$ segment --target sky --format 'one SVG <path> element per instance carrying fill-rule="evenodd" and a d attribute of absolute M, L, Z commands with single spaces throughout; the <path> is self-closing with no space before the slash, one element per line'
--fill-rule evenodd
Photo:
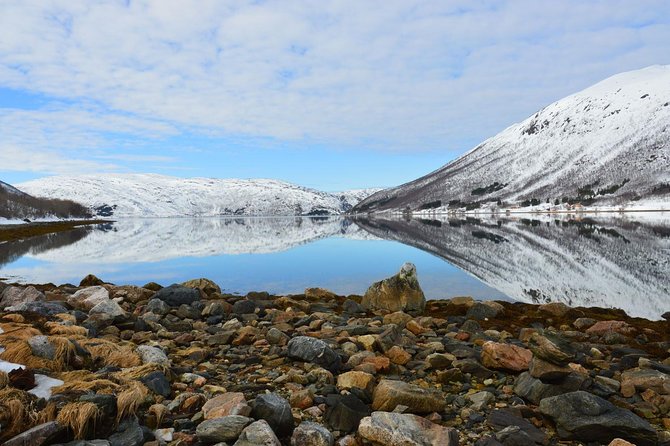
<path fill-rule="evenodd" d="M 198 1 L 164 0 L 139 1 L 0 0 L 0 180 L 15 183 L 45 176 L 84 173 L 155 173 L 184 177 L 275 178 L 327 191 L 397 185 L 428 173 L 546 105 L 612 75 L 652 65 L 670 63 L 670 6 L 666 0 L 364 0 Z"/>

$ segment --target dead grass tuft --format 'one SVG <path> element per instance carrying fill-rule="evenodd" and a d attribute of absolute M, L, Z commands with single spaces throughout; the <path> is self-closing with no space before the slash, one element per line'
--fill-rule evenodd
<path fill-rule="evenodd" d="M 2 427 L 0 434 L 0 443 L 32 427 L 35 423 L 37 417 L 33 409 L 35 398 L 31 395 L 24 391 L 10 387 L 0 390 L 0 424 Z"/>
<path fill-rule="evenodd" d="M 76 324 L 77 321 L 75 316 L 68 313 L 59 313 L 54 316 L 63 322 L 67 323 Z"/>
<path fill-rule="evenodd" d="M 88 336 L 88 330 L 87 328 L 74 325 L 64 325 L 59 323 L 53 322 L 45 322 L 45 328 L 48 329 L 51 335 L 64 335 L 72 337 L 84 337 Z"/>
<path fill-rule="evenodd" d="M 0 389 L 3 389 L 7 387 L 9 383 L 9 378 L 7 373 L 3 371 L 0 371 Z"/>
<path fill-rule="evenodd" d="M 148 394 L 148 390 L 144 385 L 137 381 L 133 381 L 129 383 L 128 387 L 117 395 L 117 421 L 122 420 L 125 416 L 134 415 L 139 407 L 144 401 Z"/>
<path fill-rule="evenodd" d="M 132 346 L 126 343 L 121 344 L 97 338 L 95 339 L 85 339 L 80 341 L 80 344 L 90 352 L 94 361 L 98 361 L 107 366 L 115 366 L 123 368 L 133 367 L 141 365 L 141 359 Z"/>
<path fill-rule="evenodd" d="M 26 340 L 20 339 L 16 339 L 12 341 L 0 342 L 4 346 L 6 350 L 0 354 L 0 359 L 11 362 L 25 365 L 26 367 L 35 369 L 42 368 L 54 371 L 60 371 L 65 370 L 76 353 L 74 345 L 66 337 L 53 336 L 48 338 L 55 348 L 55 355 L 53 360 L 43 358 L 33 355 L 31 347 Z"/>
<path fill-rule="evenodd" d="M 167 407 L 162 404 L 155 404 L 150 406 L 146 415 L 153 418 L 153 424 L 154 429 L 158 429 L 162 423 L 165 417 L 169 412 Z"/>
<path fill-rule="evenodd" d="M 0 333 L 0 345 L 5 345 L 5 343 L 20 340 L 27 340 L 35 336 L 43 334 L 39 330 L 28 324 L 18 323 L 10 323 L 6 324 L 0 324 L 0 329 L 1 327 L 4 333 Z"/>
<path fill-rule="evenodd" d="M 100 412 L 98 408 L 94 403 L 88 402 L 73 402 L 65 405 L 58 414 L 56 419 L 58 423 L 71 429 L 74 433 L 75 439 L 84 439 L 90 428 L 94 428 L 96 420 L 100 416 Z"/>
<path fill-rule="evenodd" d="M 130 367 L 125 369 L 118 372 L 113 373 L 112 376 L 117 379 L 122 381 L 135 380 L 147 375 L 152 372 L 156 371 L 160 371 L 167 375 L 169 372 L 169 368 L 167 365 L 154 363 L 149 363 L 138 366 Z"/>
<path fill-rule="evenodd" d="M 121 386 L 113 381 L 106 379 L 94 379 L 90 380 L 77 380 L 66 382 L 62 385 L 53 388 L 52 391 L 53 395 L 71 392 L 87 393 L 92 392 L 103 394 L 111 394 L 118 390 Z"/>
<path fill-rule="evenodd" d="M 50 402 L 37 414 L 36 424 L 41 424 L 56 420 L 57 418 L 58 408 L 56 403 Z"/>
<path fill-rule="evenodd" d="M 2 315 L 2 320 L 5 321 L 17 323 L 21 323 L 25 322 L 25 318 L 22 315 L 14 313 L 10 313 L 3 316 Z"/>

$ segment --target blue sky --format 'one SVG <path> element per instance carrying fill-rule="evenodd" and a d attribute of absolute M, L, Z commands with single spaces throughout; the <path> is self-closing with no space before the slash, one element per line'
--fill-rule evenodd
<path fill-rule="evenodd" d="M 100 172 L 147 172 L 188 177 L 276 178 L 325 190 L 397 185 L 433 170 L 546 105 L 616 73 L 670 62 L 670 10 L 666 0 L 457 1 L 369 0 L 197 1 L 164 0 L 146 1 L 0 1 L 0 179 L 13 183 L 48 175 Z"/>

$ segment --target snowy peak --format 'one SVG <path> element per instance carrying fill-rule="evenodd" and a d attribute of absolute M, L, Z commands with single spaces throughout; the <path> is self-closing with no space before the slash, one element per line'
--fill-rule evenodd
<path fill-rule="evenodd" d="M 532 210 L 564 210 L 576 206 L 596 207 L 670 209 L 670 66 L 655 66 L 644 69 L 616 75 L 582 91 L 551 104 L 520 123 L 511 126 L 440 169 L 410 183 L 375 194 L 358 205 L 353 212 L 398 211 L 426 212 L 469 211 L 475 212 L 521 208 Z"/>
<path fill-rule="evenodd" d="M 98 175 L 64 176 L 44 178 L 21 184 L 24 190 L 50 197 L 71 199 L 90 207 L 97 215 L 121 217 L 171 217 L 194 216 L 249 215 L 334 215 L 346 212 L 365 196 L 375 190 L 352 191 L 333 194 L 315 190 L 276 180 L 266 179 L 255 179 L 251 180 L 198 178 L 185 179 L 153 174 L 106 174 Z"/>

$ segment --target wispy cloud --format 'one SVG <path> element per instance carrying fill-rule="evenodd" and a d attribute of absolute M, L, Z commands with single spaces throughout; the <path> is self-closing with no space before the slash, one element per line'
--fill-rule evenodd
<path fill-rule="evenodd" d="M 3 110 L 0 119 L 2 138 L 17 146 L 46 149 L 74 158 L 86 157 L 77 150 L 93 150 L 97 159 L 132 159 L 132 146 L 178 134 L 242 138 L 268 138 L 309 148 L 313 145 L 399 151 L 433 150 L 462 151 L 548 103 L 615 73 L 656 63 L 669 63 L 670 13 L 666 0 L 630 0 L 540 2 L 533 0 L 495 1 L 323 1 L 291 0 L 276 2 L 202 0 L 196 5 L 176 0 L 86 2 L 82 0 L 4 1 L 0 18 L 0 86 L 43 94 L 59 105 L 36 110 Z"/>

